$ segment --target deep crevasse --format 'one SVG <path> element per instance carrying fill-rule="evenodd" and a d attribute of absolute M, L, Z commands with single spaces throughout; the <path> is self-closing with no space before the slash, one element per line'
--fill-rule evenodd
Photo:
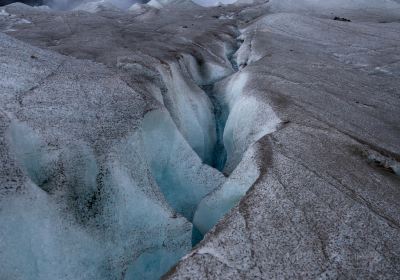
<path fill-rule="evenodd" d="M 204 58 L 185 54 L 179 55 L 176 59 L 159 64 L 157 71 L 140 64 L 140 58 L 131 61 L 122 59 L 118 62 L 121 67 L 139 67 L 141 75 L 159 76 L 162 83 L 147 85 L 160 105 L 147 111 L 136 129 L 109 145 L 106 152 L 100 152 L 84 141 L 72 141 L 55 148 L 49 145 L 44 136 L 24 122 L 12 121 L 7 132 L 16 159 L 23 170 L 26 190 L 24 194 L 6 202 L 0 217 L 1 223 L 7 225 L 0 230 L 1 236 L 5 236 L 1 249 L 8 257 L 4 265 L 10 278 L 20 275 L 35 275 L 36 279 L 95 279 L 113 279 L 123 271 L 125 279 L 132 279 L 137 274 L 142 279 L 154 279 L 160 277 L 212 228 L 225 213 L 239 201 L 260 174 L 257 159 L 256 146 L 251 146 L 256 138 L 248 138 L 252 120 L 256 114 L 254 104 L 244 93 L 246 73 L 234 72 L 229 62 L 230 53 L 234 52 L 234 37 L 225 42 L 221 40 L 221 52 Z M 17 266 L 19 254 L 14 252 L 15 240 L 24 240 L 22 246 L 29 249 L 23 270 Z M 78 275 L 83 262 L 90 268 L 85 273 Z M 201 87 L 208 86 L 210 97 Z M 228 177 L 210 165 L 219 167 Z M 214 111 L 220 112 L 216 123 Z M 62 248 L 72 248 L 59 251 L 60 243 Z M 229 169 L 224 168 L 225 160 Z M 250 120 L 249 109 L 252 113 Z"/>
<path fill-rule="evenodd" d="M 256 158 L 255 149 L 250 146 L 263 136 L 275 130 L 280 121 L 270 106 L 245 93 L 246 82 L 248 74 L 243 71 L 238 71 L 236 60 L 239 41 L 224 45 L 224 60 L 227 64 L 228 70 L 224 70 L 220 65 L 214 66 L 203 62 L 199 65 L 194 63 L 195 59 L 187 56 L 177 63 L 169 67 L 176 78 L 170 79 L 167 83 L 167 91 L 164 92 L 163 101 L 176 125 L 188 143 L 207 166 L 198 160 L 191 161 L 188 155 L 182 156 L 182 149 L 175 149 L 172 141 L 160 137 L 153 136 L 154 141 L 149 140 L 150 146 L 148 153 L 159 143 L 170 143 L 160 149 L 167 149 L 169 160 L 165 160 L 162 156 L 154 160 L 152 172 L 167 199 L 174 209 L 194 223 L 194 244 L 226 213 L 234 206 L 259 177 L 260 173 Z M 200 119 L 196 110 L 190 111 L 191 106 L 204 113 L 202 120 L 194 123 L 204 126 L 200 129 L 193 129 L 198 134 L 201 130 L 201 134 L 193 138 L 207 140 L 198 142 L 193 140 L 188 128 L 183 125 Z M 173 108 L 184 106 L 189 113 L 180 114 Z M 179 106 L 175 106 L 174 102 L 177 98 L 181 102 Z M 176 71 L 176 64 L 180 65 L 181 72 Z M 191 96 L 182 102 L 184 94 Z M 159 128 L 170 131 L 164 124 Z M 178 87 L 181 96 L 175 96 Z M 227 174 L 227 178 L 215 169 Z M 216 74 L 210 74 L 214 67 Z M 157 151 L 157 155 L 164 154 Z M 200 78 L 206 76 L 207 80 Z"/>

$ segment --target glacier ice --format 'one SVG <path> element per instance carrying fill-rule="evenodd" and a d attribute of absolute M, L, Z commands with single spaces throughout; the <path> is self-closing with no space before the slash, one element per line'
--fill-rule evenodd
<path fill-rule="evenodd" d="M 240 199 L 260 176 L 252 145 L 266 134 L 273 131 L 278 120 L 271 107 L 246 94 L 248 78 L 244 68 L 238 74 L 234 54 L 238 46 L 236 40 L 237 31 L 232 22 L 223 26 L 225 32 L 213 31 L 211 40 L 205 35 L 196 41 L 184 37 L 175 39 L 172 46 L 185 44 L 191 47 L 186 51 L 166 50 L 166 55 L 157 50 L 154 57 L 141 50 L 133 52 L 121 51 L 107 60 L 118 74 L 135 76 L 136 80 L 121 80 L 119 76 L 97 63 L 61 56 L 55 53 L 28 47 L 3 35 L 2 50 L 15 51 L 14 58 L 20 61 L 11 67 L 10 61 L 0 64 L 4 82 L 1 96 L 9 106 L 11 123 L 7 129 L 7 150 L 16 161 L 15 168 L 24 182 L 11 185 L 22 192 L 1 197 L 0 223 L 7 226 L 0 229 L 0 237 L 7 242 L 0 244 L 0 253 L 11 257 L 0 265 L 1 276 L 9 278 L 54 279 L 134 279 L 138 274 L 141 279 L 157 279 L 193 247 Z M 73 16 L 99 20 L 99 14 L 107 10 L 115 12 L 109 1 L 90 1 L 76 8 L 92 13 L 70 12 Z M 43 10 L 28 7 L 25 12 L 52 14 L 51 10 Z M 17 258 L 22 250 L 28 252 L 21 261 Z M 233 20 L 231 13 L 228 18 L 222 17 L 218 20 Z M 82 264 L 89 268 L 82 274 Z M 27 264 L 22 268 L 18 266 L 19 261 Z"/>
<path fill-rule="evenodd" d="M 117 7 L 113 5 L 110 1 L 103 0 L 97 1 L 85 2 L 81 4 L 72 9 L 75 10 L 84 11 L 93 13 L 98 12 L 104 9 L 113 10 L 118 9 Z"/>
<path fill-rule="evenodd" d="M 24 194 L 2 199 L 0 217 L 2 242 L 0 246 L 1 252 L 8 255 L 7 260 L 0 265 L 3 276 L 13 279 L 104 279 L 118 278 L 121 272 L 139 266 L 148 258 L 159 264 L 155 266 L 142 267 L 140 271 L 144 275 L 152 275 L 151 279 L 157 278 L 167 271 L 171 265 L 191 248 L 191 224 L 184 218 L 176 214 L 167 204 L 159 192 L 155 182 L 151 180 L 145 165 L 137 161 L 140 157 L 146 162 L 141 145 L 142 141 L 138 134 L 134 134 L 114 147 L 106 161 L 106 165 L 99 166 L 93 152 L 85 145 L 75 145 L 58 151 L 55 155 L 51 154 L 52 149 L 41 140 L 40 136 L 25 124 L 11 123 L 9 130 L 9 139 L 16 151 L 17 159 L 25 169 L 28 176 L 25 181 Z M 51 189 L 45 188 L 44 180 L 50 177 L 55 181 L 61 176 L 67 178 L 63 186 L 70 186 L 68 190 L 56 188 L 57 182 L 47 182 Z M 61 164 L 63 168 L 63 174 L 55 174 L 48 171 L 51 167 L 57 168 Z M 88 267 L 83 274 L 81 268 L 83 264 Z M 122 255 L 124 259 L 116 262 Z M 23 250 L 24 259 L 20 256 Z M 76 209 L 66 211 L 72 207 Z"/>
<path fill-rule="evenodd" d="M 264 136 L 273 132 L 277 129 L 281 121 L 270 105 L 256 98 L 257 94 L 247 83 L 248 79 L 248 74 L 244 69 L 238 72 L 217 83 L 211 93 L 212 98 L 216 100 L 213 104 L 220 106 L 217 119 L 220 123 L 216 125 L 223 131 L 222 139 L 224 152 L 217 165 L 225 173 L 230 174 L 226 181 L 211 193 L 206 196 L 199 204 L 194 215 L 193 221 L 194 227 L 203 234 L 207 233 L 246 193 L 259 177 L 260 173 L 256 150 L 253 145 Z M 247 92 L 253 91 L 251 95 Z"/>
<path fill-rule="evenodd" d="M 311 15 L 315 15 L 321 17 L 334 19 L 334 17 L 339 15 L 359 20 L 367 21 L 397 20 L 400 12 L 400 3 L 396 0 L 330 0 L 326 1 L 310 0 L 302 0 L 298 1 L 294 0 L 270 0 L 269 5 L 272 13 L 291 13 Z"/>
<path fill-rule="evenodd" d="M 55 175 L 57 163 L 60 151 L 56 149 L 52 149 L 46 145 L 39 135 L 26 124 L 14 121 L 9 127 L 10 141 L 17 159 L 23 167 L 31 180 L 37 185 L 47 191 L 51 191 L 46 188 L 46 183 L 51 177 Z"/>
<path fill-rule="evenodd" d="M 135 3 L 142 3 L 142 1 L 134 0 L 71 0 L 44 0 L 44 4 L 47 5 L 53 9 L 68 10 L 73 9 L 84 10 L 90 12 L 95 12 L 99 10 L 97 9 L 103 7 L 108 8 L 112 8 L 127 9 Z"/>
<path fill-rule="evenodd" d="M 260 101 L 253 97 L 244 97 L 239 99 L 235 105 L 230 109 L 230 113 L 226 123 L 223 136 L 225 148 L 227 152 L 227 162 L 225 168 L 226 172 L 231 172 L 237 165 L 240 161 L 242 156 L 249 146 L 266 135 L 275 131 L 281 121 L 270 106 Z M 258 124 L 255 127 L 254 124 Z"/>
<path fill-rule="evenodd" d="M 233 171 L 240 161 L 244 153 L 250 145 L 258 140 L 263 136 L 276 130 L 281 121 L 270 105 L 256 98 L 257 93 L 250 95 L 247 91 L 253 91 L 251 87 L 247 85 L 248 75 L 245 71 L 241 71 L 216 84 L 215 89 L 215 95 L 224 111 L 222 121 L 224 123 L 223 140 L 224 146 L 227 153 L 226 164 L 224 168 L 225 172 L 229 173 Z"/>
<path fill-rule="evenodd" d="M 231 4 L 236 2 L 238 0 L 194 0 L 192 1 L 202 6 L 217 6 L 223 4 Z"/>
<path fill-rule="evenodd" d="M 256 181 L 260 177 L 260 172 L 257 160 L 256 149 L 250 147 L 246 152 L 241 162 L 225 182 L 220 187 L 209 194 L 200 202 L 196 210 L 193 220 L 194 225 L 202 234 L 206 234 L 231 208 L 235 206 L 248 190 Z"/>
<path fill-rule="evenodd" d="M 0 253 L 5 256 L 0 264 L 1 278 L 6 279 L 30 279 L 34 280 L 45 279 L 94 279 L 106 276 L 108 250 L 100 240 L 91 236 L 71 219 L 64 218 L 57 206 L 47 195 L 35 185 L 28 182 L 24 196 L 13 197 L 1 201 L 0 228 L 0 234 L 2 242 L 0 242 Z M 87 268 L 83 272 L 82 264 Z"/>
<path fill-rule="evenodd" d="M 147 280 L 159 279 L 162 275 L 166 273 L 181 257 L 187 253 L 187 250 L 183 250 L 180 252 L 172 252 L 166 249 L 160 249 L 151 251 L 144 253 L 136 260 L 134 264 L 130 265 L 126 271 L 124 279 L 127 280 L 137 279 L 140 274 L 140 279 Z"/>
<path fill-rule="evenodd" d="M 331 9 L 338 9 L 339 6 L 342 9 L 355 9 L 353 10 L 362 9 L 388 9 L 399 8 L 399 3 L 395 1 L 391 0 L 329 0 L 325 1 L 311 0 L 270 0 L 270 4 L 271 4 L 274 10 L 297 11 L 301 10 L 304 11 L 308 10 L 310 11 L 314 10 Z"/>
<path fill-rule="evenodd" d="M 166 199 L 175 210 L 184 216 L 191 221 L 196 207 L 202 198 L 222 184 L 225 179 L 223 175 L 216 170 L 202 163 L 201 159 L 193 151 L 178 131 L 175 125 L 167 112 L 157 111 L 148 112 L 143 121 L 143 127 L 144 147 L 148 158 L 152 173 L 156 180 Z"/>
<path fill-rule="evenodd" d="M 191 146 L 205 163 L 209 163 L 211 160 L 210 156 L 212 152 L 215 139 L 215 123 L 212 111 L 212 105 L 205 93 L 195 84 L 190 82 L 189 78 L 185 76 L 185 68 L 175 63 L 171 63 L 166 67 L 159 67 L 166 89 L 163 95 L 163 101 L 171 116 L 179 130 Z"/>

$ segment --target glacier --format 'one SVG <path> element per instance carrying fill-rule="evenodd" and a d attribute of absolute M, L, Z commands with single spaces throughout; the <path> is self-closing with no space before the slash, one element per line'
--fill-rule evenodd
<path fill-rule="evenodd" d="M 30 235 L 8 236 L 1 252 L 18 257 L 18 253 L 9 253 L 17 248 L 18 240 L 42 246 L 40 250 L 21 242 L 22 248 L 28 248 L 33 254 L 22 268 L 15 267 L 16 259 L 11 259 L 2 266 L 3 275 L 10 277 L 44 279 L 60 278 L 103 279 L 157 279 L 198 243 L 212 226 L 243 196 L 260 173 L 252 171 L 249 180 L 240 178 L 245 169 L 227 178 L 230 172 L 222 173 L 226 162 L 220 163 L 220 170 L 213 168 L 217 143 L 225 144 L 230 136 L 222 135 L 226 120 L 220 123 L 219 133 L 216 126 L 215 106 L 219 106 L 222 93 L 205 91 L 235 72 L 231 57 L 238 47 L 235 37 L 237 30 L 228 24 L 229 33 L 217 34 L 209 47 L 179 36 L 171 44 L 195 44 L 193 52 L 172 53 L 170 58 L 156 48 L 152 53 L 143 53 L 132 46 L 132 53 L 118 52 L 113 55 L 117 63 L 112 66 L 121 78 L 113 78 L 112 71 L 86 60 L 78 60 L 26 45 L 3 35 L 2 48 L 7 54 L 3 66 L 2 87 L 7 97 L 18 96 L 17 101 L 8 101 L 7 105 L 27 108 L 21 116 L 15 116 L 17 111 L 5 109 L 10 122 L 4 135 L 16 164 L 27 180 L 23 187 L 30 191 L 7 201 L 4 219 L 5 230 L 18 230 L 18 216 L 28 211 L 32 214 L 24 217 L 24 227 L 18 231 L 31 233 Z M 6 32 L 20 26 L 18 13 L 33 13 L 33 17 L 40 21 L 45 13 L 58 20 L 58 12 L 16 4 L 7 7 Z M 95 25 L 98 12 L 108 10 L 115 13 L 114 7 L 104 6 L 99 9 L 76 8 L 76 10 L 91 12 Z M 195 220 L 195 213 L 211 212 L 206 226 Z M 85 275 L 79 272 L 79 263 L 92 267 Z M 222 208 L 209 207 L 210 200 L 220 200 Z M 10 62 L 18 58 L 21 62 L 16 68 L 9 68 Z M 16 211 L 28 199 L 33 199 L 35 203 Z M 228 106 L 221 105 L 223 116 L 231 115 Z M 247 147 L 243 145 L 241 154 L 235 157 L 236 165 Z M 66 252 L 56 250 L 61 239 L 64 247 Z M 60 261 L 66 253 L 70 259 L 64 264 Z M 41 204 L 46 204 L 47 209 L 34 210 Z M 211 23 L 218 27 L 218 21 L 212 17 Z M 81 20 L 87 21 L 87 14 L 82 14 Z M 38 22 L 29 16 L 33 26 Z M 105 60 L 111 63 L 116 63 L 105 56 Z M 46 121 L 36 121 L 44 116 Z M 53 106 L 46 101 L 50 97 Z M 222 190 L 225 198 L 219 198 Z M 10 215 L 8 211 L 15 211 L 15 215 Z M 11 198 L 7 191 L 4 197 Z"/>
<path fill-rule="evenodd" d="M 362 278 L 393 279 L 399 274 L 399 170 L 399 35 L 400 3 L 394 0 L 315 1 L 263 0 L 216 1 L 152 0 L 146 4 L 139 1 L 55 1 L 32 7 L 17 2 L 0 8 L 0 272 L 0 279 L 181 279 Z"/>

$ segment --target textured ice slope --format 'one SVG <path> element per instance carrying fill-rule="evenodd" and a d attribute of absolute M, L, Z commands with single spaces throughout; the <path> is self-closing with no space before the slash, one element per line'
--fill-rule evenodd
<path fill-rule="evenodd" d="M 268 103 L 282 122 L 277 130 L 257 141 L 257 154 L 262 160 L 261 175 L 239 205 L 210 232 L 202 243 L 169 274 L 168 279 L 182 279 L 186 277 L 193 279 L 215 278 L 222 279 L 259 279 L 282 278 L 300 279 L 333 278 L 367 278 L 390 279 L 398 275 L 399 232 L 400 228 L 399 181 L 394 162 L 399 160 L 399 114 L 398 110 L 399 84 L 398 58 L 399 54 L 399 23 L 373 23 L 377 18 L 393 21 L 393 10 L 382 10 L 367 22 L 364 13 L 345 14 L 349 11 L 336 8 L 356 22 L 344 22 L 327 19 L 323 12 L 317 10 L 316 16 L 304 15 L 303 10 L 292 9 L 292 13 L 268 14 L 240 27 L 243 43 L 236 56 L 240 71 L 231 84 L 241 84 L 243 93 Z M 210 215 L 204 210 L 196 214 L 201 225 L 207 228 L 205 216 Z M 204 199 L 201 208 L 213 207 L 212 199 Z M 240 76 L 247 78 L 240 82 Z"/>
<path fill-rule="evenodd" d="M 191 224 L 185 219 L 175 214 L 165 201 L 147 167 L 142 137 L 137 129 L 144 103 L 142 98 L 103 66 L 86 61 L 80 61 L 31 47 L 2 34 L 1 39 L 2 64 L 1 69 L 2 99 L 2 153 L 1 226 L 1 277 L 9 279 L 107 279 L 120 278 L 127 265 L 134 266 L 142 254 L 162 250 L 168 252 L 170 263 L 163 261 L 161 266 L 154 266 L 148 270 L 155 275 L 160 275 L 168 270 L 169 266 L 191 248 Z"/>

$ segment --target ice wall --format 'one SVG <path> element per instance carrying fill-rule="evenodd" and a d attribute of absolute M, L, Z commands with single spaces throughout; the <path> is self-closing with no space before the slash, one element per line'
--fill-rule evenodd
<path fill-rule="evenodd" d="M 257 151 L 256 147 L 250 147 L 239 165 L 229 177 L 224 184 L 204 198 L 198 205 L 193 221 L 194 226 L 203 234 L 206 234 L 232 207 L 236 205 L 260 176 L 260 171 L 257 162 Z"/>
<path fill-rule="evenodd" d="M 212 112 L 212 104 L 204 92 L 196 84 L 192 82 L 186 71 L 186 67 L 175 62 L 170 62 L 167 67 L 159 67 L 160 72 L 166 89 L 163 93 L 163 103 L 168 110 L 172 118 L 182 134 L 196 153 L 197 153 L 204 162 L 211 163 L 211 155 L 215 140 L 215 123 L 214 116 Z"/>
<path fill-rule="evenodd" d="M 90 147 L 83 143 L 56 149 L 47 145 L 39 133 L 24 123 L 12 121 L 7 131 L 8 144 L 14 153 L 25 177 L 22 193 L 1 200 L 0 221 L 2 225 L 0 229 L 1 242 L 0 251 L 3 256 L 8 256 L 0 264 L 1 276 L 7 279 L 121 279 L 121 275 L 133 271 L 142 279 L 156 279 L 166 272 L 179 258 L 191 249 L 192 226 L 187 220 L 178 214 L 168 205 L 151 175 L 141 133 L 136 132 L 116 143 L 105 158 L 98 158 Z M 148 261 L 147 266 L 142 264 Z"/>
<path fill-rule="evenodd" d="M 193 151 L 179 132 L 168 113 L 160 111 L 154 111 L 146 114 L 143 124 L 144 147 L 148 158 L 153 175 L 167 200 L 172 207 L 188 219 L 192 220 L 195 209 L 202 198 L 222 184 L 225 179 L 223 175 L 216 170 L 207 165 L 203 164 L 199 157 Z"/>

